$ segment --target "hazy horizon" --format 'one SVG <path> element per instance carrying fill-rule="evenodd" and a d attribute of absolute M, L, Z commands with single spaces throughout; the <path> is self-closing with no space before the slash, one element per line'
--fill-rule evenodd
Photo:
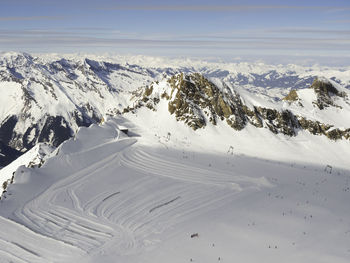
<path fill-rule="evenodd" d="M 150 1 L 115 1 L 110 0 L 94 1 L 75 1 L 11 0 L 3 0 L 0 12 L 0 51 L 16 51 L 32 53 L 78 53 L 101 54 L 105 53 L 154 56 L 207 58 L 228 61 L 263 61 L 267 63 L 277 63 L 316 64 L 338 66 L 346 66 L 350 57 L 350 2 L 345 0 L 327 1 L 290 1 L 260 1 L 256 0 L 242 1 L 185 1 L 181 0 L 175 2 L 154 0 Z"/>

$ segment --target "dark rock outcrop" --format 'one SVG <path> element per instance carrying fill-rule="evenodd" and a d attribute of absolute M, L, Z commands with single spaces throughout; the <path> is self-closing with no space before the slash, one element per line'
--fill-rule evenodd
<path fill-rule="evenodd" d="M 168 111 L 175 116 L 177 121 L 182 121 L 195 130 L 206 127 L 208 121 L 215 126 L 219 120 L 224 121 L 235 130 L 242 130 L 248 123 L 258 128 L 266 128 L 276 134 L 280 133 L 290 136 L 296 136 L 299 130 L 306 130 L 315 135 L 323 135 L 333 140 L 350 138 L 350 129 L 341 130 L 328 124 L 324 124 L 318 121 L 309 120 L 304 117 L 293 114 L 290 110 L 285 110 L 279 111 L 275 109 L 260 107 L 256 107 L 250 108 L 243 103 L 239 94 L 235 91 L 231 89 L 223 82 L 221 89 L 199 73 L 185 74 L 181 73 L 173 76 L 168 79 L 169 89 L 161 94 L 157 94 L 154 90 L 154 84 L 140 89 L 133 94 L 136 101 L 133 107 L 124 108 L 124 113 L 131 111 L 133 112 L 140 107 L 146 106 L 152 110 L 156 110 L 156 106 L 161 99 L 168 100 Z M 335 95 L 344 97 L 346 95 L 339 92 L 329 83 L 315 80 L 311 87 L 314 88 L 321 104 L 317 105 L 334 105 L 331 97 Z M 291 102 L 300 101 L 296 90 L 292 90 L 283 100 Z"/>
<path fill-rule="evenodd" d="M 334 98 L 339 97 L 346 97 L 346 94 L 342 92 L 339 92 L 336 87 L 334 87 L 330 82 L 323 80 L 317 79 L 316 78 L 310 87 L 312 90 L 313 88 L 317 98 L 317 100 L 313 103 L 321 110 L 327 107 L 332 106 L 342 108 L 336 104 L 334 100 Z"/>
<path fill-rule="evenodd" d="M 17 158 L 22 154 L 21 152 L 14 149 L 0 141 L 0 168 L 5 166 L 7 165 Z"/>

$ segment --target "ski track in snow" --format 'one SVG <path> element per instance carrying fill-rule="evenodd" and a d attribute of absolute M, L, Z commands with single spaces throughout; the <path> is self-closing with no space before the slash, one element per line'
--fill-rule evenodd
<path fill-rule="evenodd" d="M 149 151 L 136 143 L 135 139 L 125 139 L 117 141 L 113 141 L 109 146 L 115 145 L 117 150 L 99 158 L 98 151 L 103 146 L 96 146 L 84 151 L 67 155 L 62 160 L 66 166 L 73 167 L 81 155 L 91 154 L 96 156 L 96 161 L 91 163 L 85 168 L 65 177 L 53 184 L 42 193 L 14 212 L 14 220 L 28 227 L 24 233 L 29 238 L 37 237 L 60 249 L 45 246 L 39 249 L 26 246 L 28 241 L 14 238 L 7 240 L 0 235 L 1 251 L 1 257 L 9 262 L 56 262 L 58 258 L 65 260 L 60 251 L 69 251 L 65 254 L 81 257 L 84 253 L 90 256 L 107 254 L 112 251 L 121 255 L 133 254 L 143 250 L 150 244 L 156 243 L 158 239 L 152 236 L 161 233 L 172 226 L 191 219 L 230 199 L 234 195 L 248 189 L 255 189 L 270 185 L 265 178 L 250 178 L 243 175 L 234 175 L 215 170 L 196 167 L 163 157 Z M 119 182 L 103 191 L 95 188 L 96 178 L 103 182 L 113 175 L 110 171 L 118 171 Z M 0 217 L 0 221 L 11 229 L 16 227 L 14 221 Z M 149 196 L 144 191 L 155 193 Z"/>

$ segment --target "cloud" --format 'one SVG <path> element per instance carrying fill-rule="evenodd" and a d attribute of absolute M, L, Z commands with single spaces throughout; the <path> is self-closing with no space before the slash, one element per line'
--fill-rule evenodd
<path fill-rule="evenodd" d="M 298 55 L 301 57 L 312 56 L 319 57 L 327 55 L 330 59 L 323 59 L 328 63 L 345 63 L 349 60 L 350 48 L 350 37 L 345 37 L 340 39 L 333 35 L 324 37 L 320 36 L 316 38 L 311 35 L 300 37 L 295 36 L 296 34 L 289 34 L 288 37 L 279 37 L 280 35 L 268 34 L 264 32 L 257 34 L 253 31 L 246 35 L 240 35 L 234 32 L 227 32 L 197 36 L 175 35 L 170 35 L 166 36 L 162 35 L 128 35 L 117 31 L 115 35 L 109 33 L 102 35 L 86 32 L 86 30 L 77 31 L 65 30 L 0 30 L 0 50 L 7 51 L 11 51 L 40 52 L 70 53 L 75 52 L 114 52 L 132 54 L 139 54 L 157 56 L 184 56 L 188 57 L 193 56 L 204 57 L 229 58 L 233 56 L 251 56 L 255 59 L 265 57 L 278 56 L 282 57 Z"/>
<path fill-rule="evenodd" d="M 63 17 L 55 16 L 10 16 L 8 17 L 0 17 L 0 21 L 27 21 L 44 20 L 59 20 L 63 19 Z"/>
<path fill-rule="evenodd" d="M 294 56 L 298 55 L 299 61 L 311 56 L 317 59 L 313 61 L 322 61 L 327 64 L 332 63 L 335 65 L 348 65 L 350 44 L 350 40 L 326 39 L 302 39 L 280 38 L 255 38 L 248 39 L 240 38 L 225 40 L 216 39 L 210 40 L 187 40 L 183 39 L 175 40 L 169 40 L 133 38 L 99 38 L 91 36 L 77 35 L 51 32 L 45 35 L 36 34 L 32 32 L 26 35 L 4 35 L 0 33 L 0 50 L 6 51 L 45 52 L 65 53 L 80 52 L 96 53 L 103 52 L 118 52 L 118 54 L 139 54 L 155 56 L 165 56 L 208 57 L 229 59 L 235 56 L 240 56 L 246 58 L 249 56 L 255 60 L 263 58 L 268 59 L 275 57 L 278 63 L 282 63 L 283 59 L 289 56 Z"/>
<path fill-rule="evenodd" d="M 102 36 L 91 35 L 83 33 L 40 30 L 24 30 L 18 31 L 0 30 L 0 47 L 12 46 L 23 47 L 36 45 L 37 46 L 43 46 L 48 45 L 52 47 L 58 47 L 61 45 L 79 47 L 87 47 L 102 46 L 112 48 L 122 47 L 125 48 L 153 48 L 176 49 L 193 49 L 198 48 L 211 50 L 220 49 L 245 49 L 270 50 L 274 49 L 283 50 L 297 49 L 304 50 L 344 50 L 348 52 L 350 49 L 350 38 L 322 37 L 292 37 L 256 36 L 252 35 L 248 36 L 213 36 L 206 38 L 188 38 L 184 37 L 180 38 L 170 37 L 161 39 L 153 36 L 144 37 L 140 36 L 127 36 L 122 34 Z"/>
<path fill-rule="evenodd" d="M 350 19 L 344 19 L 340 20 L 330 20 L 326 21 L 326 23 L 333 24 L 346 24 L 350 23 Z"/>
<path fill-rule="evenodd" d="M 283 9 L 290 10 L 314 10 L 337 11 L 349 11 L 350 7 L 323 6 L 300 6 L 278 5 L 146 5 L 142 6 L 125 5 L 115 6 L 97 8 L 104 10 L 120 10 L 143 11 L 186 11 L 209 12 L 237 12 L 244 11 L 279 10 Z"/>
<path fill-rule="evenodd" d="M 350 30 L 327 29 L 313 28 L 281 28 L 279 29 L 273 29 L 267 30 L 264 32 L 277 33 L 283 33 L 302 34 L 306 34 L 317 35 L 322 34 L 323 36 L 332 35 L 349 35 L 350 37 Z"/>

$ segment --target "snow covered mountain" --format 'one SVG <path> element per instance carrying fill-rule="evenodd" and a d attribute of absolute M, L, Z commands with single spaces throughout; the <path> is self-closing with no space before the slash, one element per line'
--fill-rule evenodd
<path fill-rule="evenodd" d="M 115 115 L 126 104 L 122 93 L 134 86 L 140 86 L 153 79 L 151 72 L 136 66 L 122 66 L 118 64 L 101 63 L 87 59 L 76 61 L 70 61 L 63 59 L 47 62 L 27 54 L 5 53 L 0 59 L 0 90 L 2 95 L 0 101 L 0 140 L 2 144 L 18 151 L 23 152 L 30 149 L 39 142 L 46 142 L 52 145 L 57 146 L 72 136 L 79 126 L 88 126 L 92 123 L 100 122 L 103 117 L 109 114 Z M 7 163 L 5 159 L 3 165 Z"/>
<path fill-rule="evenodd" d="M 348 262 L 350 230 L 348 204 L 350 200 L 349 176 L 350 140 L 350 69 L 286 66 L 238 63 L 213 63 L 185 60 L 167 60 L 143 57 L 90 58 L 45 56 L 38 57 L 17 53 L 5 53 L 0 58 L 0 124 L 1 160 L 3 165 L 16 160 L 0 170 L 3 192 L 0 202 L 0 262 L 210 262 Z"/>
<path fill-rule="evenodd" d="M 212 63 L 193 61 L 168 61 L 145 58 L 127 58 L 128 61 L 136 62 L 140 65 L 132 65 L 127 63 L 125 58 L 106 59 L 106 61 L 75 57 L 67 58 L 59 58 L 54 56 L 36 57 L 23 53 L 5 53 L 0 56 L 0 90 L 2 95 L 0 99 L 0 145 L 1 149 L 0 166 L 4 166 L 16 158 L 22 153 L 32 148 L 39 142 L 44 142 L 56 147 L 74 134 L 78 127 L 98 123 L 104 118 L 122 113 L 125 108 L 131 108 L 135 106 L 130 101 L 130 92 L 135 92 L 139 89 L 149 87 L 152 82 L 172 78 L 173 82 L 184 74 L 191 79 L 190 73 L 198 73 L 205 77 L 205 81 L 218 84 L 214 93 L 223 89 L 223 85 L 240 100 L 245 101 L 241 106 L 248 106 L 250 112 L 246 112 L 246 116 L 242 118 L 242 124 L 232 123 L 241 126 L 248 121 L 258 127 L 262 126 L 261 117 L 267 118 L 266 108 L 275 108 L 275 104 L 281 104 L 281 99 L 287 95 L 290 90 L 299 90 L 309 87 L 316 77 L 327 77 L 339 90 L 350 87 L 349 70 L 343 69 L 337 70 L 325 68 L 304 68 L 291 65 L 283 68 L 279 66 L 270 66 L 258 63 L 250 65 L 243 63 L 236 64 Z M 333 125 L 331 115 L 324 124 Z M 204 117 L 197 116 L 199 122 L 204 122 Z M 341 126 L 348 128 L 348 121 Z M 341 113 L 346 116 L 347 108 Z M 177 110 L 175 115 L 179 116 L 181 112 Z M 255 113 L 259 108 L 264 112 Z M 255 94 L 255 96 L 247 95 L 245 99 L 245 94 Z M 304 112 L 311 110 L 306 107 Z"/>
<path fill-rule="evenodd" d="M 272 102 L 259 100 L 256 94 L 246 92 L 223 81 L 216 80 L 217 85 L 197 73 L 186 75 L 181 73 L 173 76 L 164 82 L 157 82 L 134 94 L 137 98 L 133 108 L 126 108 L 124 112 L 134 111 L 138 108 L 145 106 L 153 110 L 158 110 L 157 106 L 162 99 L 168 101 L 168 110 L 170 114 L 174 114 L 177 121 L 183 121 L 195 130 L 204 127 L 209 123 L 215 125 L 220 121 L 224 121 L 235 130 L 242 130 L 249 124 L 259 128 L 267 128 L 275 134 L 280 133 L 291 136 L 296 136 L 299 130 L 306 130 L 316 135 L 325 135 L 331 139 L 350 139 L 350 120 L 349 116 L 350 108 L 350 91 L 342 87 L 333 81 L 325 79 L 316 79 L 309 88 L 296 91 L 292 89 L 286 97 L 281 100 Z"/>
<path fill-rule="evenodd" d="M 284 67 L 267 65 L 259 63 L 250 65 L 246 64 L 213 63 L 194 61 L 160 60 L 136 57 L 107 59 L 97 58 L 93 59 L 74 57 L 65 58 L 52 56 L 34 57 L 25 53 L 3 53 L 0 58 L 0 89 L 2 94 L 0 108 L 0 167 L 5 166 L 36 145 L 43 142 L 55 147 L 74 135 L 78 127 L 99 123 L 109 116 L 131 113 L 144 106 L 151 110 L 162 111 L 166 114 L 175 116 L 177 121 L 183 121 L 194 129 L 203 128 L 209 123 L 213 125 L 223 121 L 236 130 L 241 130 L 250 125 L 260 128 L 266 128 L 276 134 L 281 133 L 295 137 L 302 129 L 316 135 L 324 135 L 331 139 L 348 139 L 350 123 L 349 116 L 349 90 L 350 84 L 349 69 L 315 68 L 306 68 L 289 65 Z M 156 106 L 163 100 L 167 101 L 167 108 Z M 126 60 L 139 63 L 130 65 Z"/>

